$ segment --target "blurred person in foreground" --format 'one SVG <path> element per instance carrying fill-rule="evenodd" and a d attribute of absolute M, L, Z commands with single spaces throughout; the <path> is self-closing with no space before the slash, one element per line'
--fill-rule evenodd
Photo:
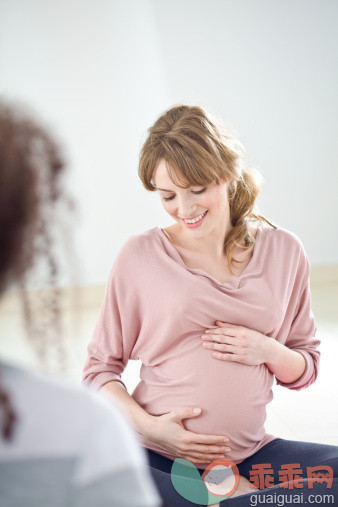
<path fill-rule="evenodd" d="M 131 427 L 117 406 L 86 387 L 43 372 L 38 372 L 12 364 L 0 357 L 0 503 L 2 507 L 58 507 L 143 506 L 156 507 L 160 505 L 160 498 L 152 478 L 146 467 L 146 456 L 137 444 Z M 0 297 L 12 287 L 32 287 L 29 278 L 39 264 L 39 273 L 46 275 L 49 289 L 55 286 L 60 271 L 55 253 L 55 232 L 65 220 L 71 207 L 71 201 L 62 187 L 61 180 L 65 167 L 59 148 L 48 132 L 25 107 L 0 100 Z M 49 315 L 49 325 L 37 326 L 42 316 L 34 317 L 32 300 L 24 289 L 20 291 L 26 326 L 44 365 L 49 351 L 46 340 L 51 335 L 59 342 L 60 303 L 57 290 L 48 290 L 43 301 L 44 313 Z M 58 353 L 65 355 L 61 348 Z"/>

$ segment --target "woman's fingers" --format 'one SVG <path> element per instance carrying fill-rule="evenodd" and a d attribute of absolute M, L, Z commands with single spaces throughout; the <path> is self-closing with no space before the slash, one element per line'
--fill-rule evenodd
<path fill-rule="evenodd" d="M 204 459 L 196 458 L 196 457 L 188 455 L 185 455 L 181 457 L 195 464 L 202 463 L 209 463 L 207 462 L 212 461 L 214 460 Z"/>
<path fill-rule="evenodd" d="M 217 453 L 207 453 L 197 452 L 193 450 L 189 450 L 181 454 L 186 456 L 188 455 L 194 458 L 196 458 L 204 461 L 201 462 L 212 461 L 220 458 L 224 458 L 226 457 L 226 453 L 225 452 Z"/>
<path fill-rule="evenodd" d="M 216 435 L 206 435 L 188 432 L 190 437 L 190 442 L 185 441 L 185 445 L 186 449 L 181 453 L 183 454 L 191 456 L 195 458 L 199 458 L 203 460 L 202 462 L 211 461 L 220 458 L 224 458 L 231 449 L 228 445 L 228 441 L 229 441 L 228 437 Z M 226 442 L 223 440 L 227 440 Z"/>
<path fill-rule="evenodd" d="M 217 445 L 209 445 L 195 444 L 195 445 L 191 447 L 191 450 L 202 453 L 209 454 L 215 453 L 220 454 L 226 452 L 228 452 L 232 449 L 225 444 L 221 445 L 223 446 Z"/>
<path fill-rule="evenodd" d="M 230 439 L 226 436 L 222 435 L 206 435 L 192 432 L 188 432 L 189 434 L 189 438 L 187 443 L 194 444 L 200 444 L 221 445 L 226 445 L 229 440 Z"/>

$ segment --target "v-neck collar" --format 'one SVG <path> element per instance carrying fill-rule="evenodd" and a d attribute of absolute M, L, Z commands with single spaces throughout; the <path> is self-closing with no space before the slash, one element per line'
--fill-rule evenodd
<path fill-rule="evenodd" d="M 221 282 L 201 268 L 190 268 L 186 265 L 181 256 L 177 250 L 174 246 L 166 232 L 159 225 L 154 228 L 158 233 L 166 242 L 178 263 L 184 267 L 188 271 L 208 278 L 216 284 L 221 287 L 232 289 L 237 289 L 239 286 L 241 280 L 248 275 L 254 265 L 255 265 L 262 238 L 262 231 L 261 227 L 264 228 L 264 225 L 258 228 L 251 258 L 249 262 L 240 275 L 236 276 L 231 276 L 227 281 L 223 283 Z"/>

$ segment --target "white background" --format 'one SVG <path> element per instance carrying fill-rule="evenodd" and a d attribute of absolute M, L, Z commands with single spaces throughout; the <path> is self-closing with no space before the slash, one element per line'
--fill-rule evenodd
<path fill-rule="evenodd" d="M 71 167 L 67 181 L 78 204 L 78 216 L 74 232 L 81 271 L 81 283 L 85 285 L 105 283 L 116 252 L 129 236 L 158 225 L 164 227 L 172 222 L 162 209 L 158 195 L 145 190 L 137 175 L 139 151 L 147 129 L 164 110 L 179 102 L 202 105 L 232 125 L 238 132 L 247 152 L 248 162 L 262 172 L 265 184 L 258 201 L 259 211 L 278 225 L 292 231 L 301 238 L 312 265 L 338 263 L 337 206 L 338 171 L 337 164 L 338 115 L 337 106 L 337 25 L 338 3 L 334 1 L 294 0 L 215 0 L 211 1 L 191 0 L 152 1 L 146 0 L 2 0 L 0 8 L 0 61 L 1 95 L 27 102 L 44 119 L 64 146 Z"/>

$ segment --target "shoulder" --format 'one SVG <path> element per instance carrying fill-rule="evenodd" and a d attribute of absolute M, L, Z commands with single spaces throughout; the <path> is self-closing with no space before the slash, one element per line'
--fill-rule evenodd
<path fill-rule="evenodd" d="M 127 452 L 130 461 L 131 450 L 135 452 L 135 446 L 129 443 L 131 430 L 130 425 L 125 413 L 112 401 L 86 386 L 62 377 L 38 372 L 12 364 L 0 362 L 0 369 L 2 384 L 9 393 L 14 408 L 18 415 L 18 421 L 14 438 L 14 448 L 17 444 L 16 452 L 23 454 L 39 454 L 52 455 L 65 453 L 75 455 L 82 453 L 82 447 L 92 440 L 95 446 L 96 435 L 100 434 L 119 456 Z"/>
<path fill-rule="evenodd" d="M 72 379 L 64 378 L 59 375 L 52 375 L 47 373 L 36 371 L 27 367 L 12 363 L 5 363 L 1 361 L 0 368 L 2 380 L 18 404 L 28 408 L 30 403 L 39 407 L 38 409 L 48 414 L 47 407 L 53 407 L 53 411 L 59 410 L 58 415 L 59 422 L 63 417 L 71 422 L 73 420 L 68 416 L 75 415 L 79 417 L 86 416 L 84 419 L 84 425 L 89 424 L 93 413 L 90 409 L 97 409 L 103 412 L 110 412 L 111 416 L 116 410 L 113 405 L 107 409 L 107 403 L 105 399 L 102 403 L 102 396 L 96 396 L 96 393 L 83 384 L 79 384 Z"/>
<path fill-rule="evenodd" d="M 301 239 L 296 233 L 282 227 L 277 226 L 277 228 L 264 225 L 268 243 L 267 249 L 270 255 L 274 256 L 278 260 L 278 264 L 287 271 L 287 269 L 291 269 L 296 272 L 296 276 L 302 283 L 307 280 L 310 274 L 310 264 L 303 241 Z"/>
<path fill-rule="evenodd" d="M 157 244 L 157 227 L 138 233 L 132 235 L 125 240 L 120 247 L 115 257 L 115 262 L 123 263 L 126 262 L 126 263 L 137 260 L 141 260 L 142 256 L 147 256 L 154 252 L 155 248 Z"/>
<path fill-rule="evenodd" d="M 302 241 L 297 234 L 287 229 L 277 226 L 275 228 L 265 223 L 262 227 L 263 233 L 271 242 L 289 251 L 299 251 L 297 252 L 305 251 L 304 246 Z"/>
<path fill-rule="evenodd" d="M 41 473 L 45 473 L 54 480 L 48 483 L 48 492 L 52 492 L 54 484 L 62 494 L 66 491 L 70 496 L 72 505 L 83 505 L 90 498 L 89 504 L 105 504 L 108 497 L 113 505 L 120 500 L 119 485 L 125 488 L 125 499 L 131 505 L 149 498 L 149 505 L 159 505 L 159 498 L 146 468 L 147 462 L 146 454 L 138 443 L 131 426 L 119 407 L 115 406 L 113 400 L 108 400 L 89 388 L 74 382 L 32 371 L 0 360 L 1 382 L 10 394 L 10 398 L 18 418 L 14 433 L 14 437 L 9 444 L 0 437 L 0 452 L 3 463 L 12 462 L 14 457 L 17 467 L 24 463 L 23 478 L 29 469 L 29 479 L 41 477 Z M 25 492 L 28 497 L 34 488 L 34 484 L 28 481 Z M 8 490 L 10 495 L 14 488 L 10 481 Z M 132 483 L 133 492 L 129 492 L 127 488 Z M 87 499 L 84 503 L 84 494 Z"/>

